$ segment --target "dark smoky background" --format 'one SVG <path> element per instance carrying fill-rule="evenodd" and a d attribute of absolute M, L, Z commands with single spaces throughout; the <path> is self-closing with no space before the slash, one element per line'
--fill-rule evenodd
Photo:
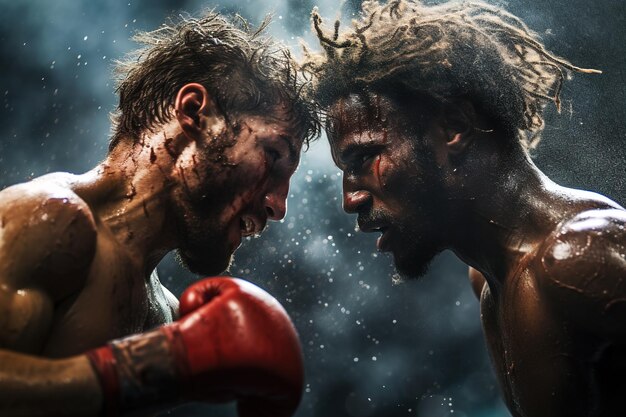
<path fill-rule="evenodd" d="M 502 403 L 482 338 L 478 305 L 466 278 L 467 268 L 448 252 L 435 259 L 428 275 L 421 280 L 393 286 L 391 259 L 375 252 L 375 235 L 354 234 L 355 217 L 344 214 L 341 207 L 341 174 L 331 161 L 324 137 L 302 156 L 300 168 L 293 178 L 286 220 L 273 224 L 262 237 L 243 242 L 230 274 L 247 278 L 274 294 L 291 314 L 301 336 L 306 362 L 306 391 L 297 416 L 348 416 L 495 417 L 510 416 Z M 295 49 L 301 36 L 314 46 L 308 18 L 314 5 L 328 21 L 340 15 L 347 23 L 361 1 L 234 1 L 162 0 L 140 1 L 0 0 L 0 188 L 53 171 L 85 172 L 105 157 L 109 133 L 108 113 L 114 109 L 116 98 L 111 78 L 112 62 L 136 46 L 128 38 L 137 30 L 154 29 L 168 17 L 185 11 L 195 14 L 210 6 L 226 13 L 239 13 L 257 24 L 268 11 L 275 15 L 270 32 Z M 595 190 L 626 204 L 626 114 L 624 81 L 626 68 L 626 3 L 622 0 L 561 0 L 537 2 L 512 0 L 503 5 L 539 33 L 550 50 L 580 66 L 603 69 L 604 75 L 577 75 L 564 87 L 562 114 L 550 109 L 543 141 L 533 153 L 537 163 L 551 178 L 567 186 Z M 197 277 L 184 272 L 169 255 L 158 267 L 162 281 L 177 295 Z M 208 406 L 194 403 L 162 414 L 173 416 L 235 416 L 234 405 Z"/>

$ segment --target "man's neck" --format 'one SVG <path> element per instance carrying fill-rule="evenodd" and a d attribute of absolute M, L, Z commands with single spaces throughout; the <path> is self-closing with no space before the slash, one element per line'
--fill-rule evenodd
<path fill-rule="evenodd" d="M 455 217 L 463 219 L 454 234 L 455 240 L 452 245 L 452 249 L 462 260 L 482 272 L 492 288 L 500 286 L 520 265 L 528 257 L 533 255 L 546 237 L 554 231 L 559 223 L 581 210 L 584 204 L 575 191 L 560 187 L 545 176 L 521 150 L 520 152 L 501 158 L 493 158 L 479 169 L 473 170 L 473 176 L 461 197 L 461 203 Z"/>
<path fill-rule="evenodd" d="M 153 138 L 147 137 L 140 144 L 129 141 L 118 144 L 102 163 L 90 171 L 80 176 L 75 188 L 77 193 L 86 200 L 91 207 L 98 222 L 109 230 L 120 245 L 136 260 L 142 263 L 147 277 L 166 253 L 176 247 L 174 226 L 169 211 L 171 182 L 168 175 L 174 167 L 175 160 L 163 150 L 163 146 L 158 147 L 150 142 Z"/>

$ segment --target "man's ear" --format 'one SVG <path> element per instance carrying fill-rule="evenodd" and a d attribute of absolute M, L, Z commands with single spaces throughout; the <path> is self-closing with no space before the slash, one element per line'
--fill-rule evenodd
<path fill-rule="evenodd" d="M 201 133 L 205 131 L 210 126 L 207 126 L 207 118 L 216 117 L 223 121 L 223 117 L 219 111 L 216 103 L 207 91 L 205 87 L 197 83 L 190 83 L 182 86 L 178 93 L 174 104 L 176 117 L 184 134 L 191 139 L 195 140 L 201 137 Z"/>
<path fill-rule="evenodd" d="M 473 104 L 467 100 L 463 99 L 459 99 L 445 104 L 443 110 L 443 114 L 447 139 L 446 146 L 450 155 L 458 156 L 463 153 L 466 148 L 474 139 L 475 127 L 477 119 L 477 115 Z"/>

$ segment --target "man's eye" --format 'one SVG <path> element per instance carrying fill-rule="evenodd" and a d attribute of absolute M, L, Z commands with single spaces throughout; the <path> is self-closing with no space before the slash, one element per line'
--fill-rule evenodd
<path fill-rule="evenodd" d="M 355 167 L 357 170 L 360 169 L 367 169 L 377 156 L 377 153 L 366 153 L 361 155 L 357 157 L 355 163 Z"/>
<path fill-rule="evenodd" d="M 279 160 L 281 156 L 279 152 L 273 149 L 267 149 L 266 152 L 267 157 L 268 161 L 269 162 L 273 164 L 278 160 Z"/>
<path fill-rule="evenodd" d="M 351 161 L 347 166 L 347 171 L 351 173 L 359 173 L 365 170 L 367 170 L 371 163 L 374 161 L 378 154 L 374 152 L 366 153 L 354 156 Z"/>
<path fill-rule="evenodd" d="M 372 161 L 375 156 L 374 154 L 363 154 L 365 155 L 361 155 L 360 160 L 361 165 L 364 165 Z"/>

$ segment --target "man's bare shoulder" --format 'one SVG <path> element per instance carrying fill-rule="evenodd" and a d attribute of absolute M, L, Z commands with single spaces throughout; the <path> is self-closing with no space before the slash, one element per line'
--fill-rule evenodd
<path fill-rule="evenodd" d="M 610 208 L 584 211 L 567 221 L 562 223 L 539 249 L 537 278 L 541 287 L 545 290 L 551 301 L 563 303 L 563 307 L 576 310 L 583 316 L 600 325 L 597 320 L 610 322 L 621 317 L 620 322 L 625 322 L 626 304 L 626 210 Z"/>
<path fill-rule="evenodd" d="M 95 252 L 96 242 L 96 228 L 94 218 L 88 205 L 68 187 L 63 186 L 61 182 L 55 181 L 51 175 L 50 180 L 43 178 L 37 180 L 8 187 L 0 192 L 0 277 L 5 284 L 15 284 L 19 288 L 32 284 L 41 285 L 42 283 L 29 282 L 44 276 L 64 277 L 88 266 Z"/>
<path fill-rule="evenodd" d="M 547 271 L 562 273 L 564 268 L 569 272 L 582 273 L 581 267 L 588 267 L 597 271 L 598 267 L 603 268 L 607 266 L 618 266 L 624 262 L 624 249 L 626 234 L 626 211 L 612 208 L 583 211 L 568 221 L 562 223 L 545 242 L 541 251 L 541 263 Z"/>

